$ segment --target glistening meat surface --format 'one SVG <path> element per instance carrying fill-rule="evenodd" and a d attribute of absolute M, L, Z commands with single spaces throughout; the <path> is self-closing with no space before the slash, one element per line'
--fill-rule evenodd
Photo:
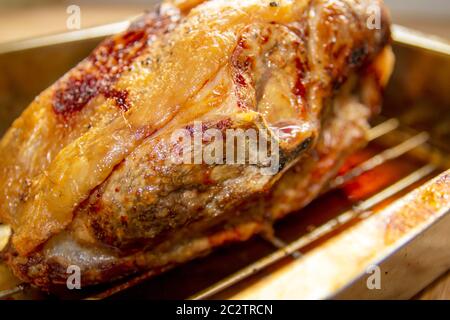
<path fill-rule="evenodd" d="M 13 227 L 13 237 L 5 255 L 10 266 L 20 278 L 46 289 L 65 282 L 67 266 L 76 264 L 81 267 L 83 285 L 100 283 L 145 270 L 153 270 L 155 274 L 174 265 L 190 260 L 228 242 L 245 240 L 257 233 L 268 229 L 275 220 L 306 205 L 324 189 L 346 156 L 364 143 L 369 117 L 379 110 L 381 93 L 390 75 L 393 60 L 389 45 L 390 37 L 388 16 L 380 0 L 323 0 L 311 1 L 212 0 L 208 1 L 167 1 L 132 25 L 128 31 L 106 40 L 87 58 L 37 97 L 12 126 L 0 142 L 0 219 Z M 194 135 L 213 129 L 225 135 L 232 129 L 264 131 L 279 144 L 279 162 L 275 175 L 262 174 L 261 168 L 266 164 L 245 162 L 239 165 L 227 163 L 205 164 L 175 163 L 168 160 L 181 146 L 171 138 L 180 128 Z M 379 13 L 379 26 L 369 24 L 374 13 Z M 202 139 L 203 147 L 210 145 L 212 140 Z"/>

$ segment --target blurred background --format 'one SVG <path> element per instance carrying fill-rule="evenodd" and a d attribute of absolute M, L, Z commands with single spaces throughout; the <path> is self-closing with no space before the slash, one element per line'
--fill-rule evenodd
<path fill-rule="evenodd" d="M 81 10 L 81 28 L 86 28 L 98 25 L 117 21 L 137 15 L 159 1 L 154 0 L 47 0 L 0 0 L 0 43 L 67 31 L 66 22 L 69 15 L 66 11 L 69 5 L 78 5 Z M 394 22 L 432 34 L 437 35 L 450 41 L 450 0 L 384 0 L 391 8 Z"/>

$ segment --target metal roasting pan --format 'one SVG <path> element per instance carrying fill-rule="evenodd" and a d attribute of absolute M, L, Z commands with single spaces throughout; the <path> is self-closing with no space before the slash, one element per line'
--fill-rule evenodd
<path fill-rule="evenodd" d="M 269 239 L 258 236 L 247 242 L 226 247 L 155 277 L 145 274 L 121 280 L 115 283 L 79 290 L 47 294 L 20 282 L 13 276 L 5 265 L 0 263 L 0 298 L 9 299 L 131 299 L 136 298 L 163 299 L 407 299 L 412 297 L 450 268 L 450 45 L 442 40 L 398 26 L 393 26 L 394 48 L 397 61 L 394 73 L 386 94 L 382 115 L 374 119 L 368 147 L 351 157 L 339 177 L 331 183 L 331 189 L 304 209 L 287 217 L 275 225 L 275 237 Z M 125 21 L 79 31 L 0 45 L 0 135 L 4 132 L 34 97 L 86 56 L 104 37 L 125 30 L 130 22 Z M 11 230 L 6 226 L 0 226 L 0 249 L 8 240 Z M 379 275 L 380 282 L 372 282 Z"/>

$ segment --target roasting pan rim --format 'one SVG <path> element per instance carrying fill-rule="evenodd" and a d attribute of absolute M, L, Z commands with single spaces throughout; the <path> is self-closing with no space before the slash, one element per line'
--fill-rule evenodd
<path fill-rule="evenodd" d="M 0 43 L 0 54 L 8 53 L 32 49 L 36 48 L 89 40 L 101 39 L 126 30 L 134 19 L 140 16 L 134 18 L 111 23 L 74 31 L 58 33 L 47 35 Z M 450 56 L 450 41 L 438 36 L 420 31 L 397 24 L 392 24 L 392 36 L 394 43 L 411 47 L 419 48 Z"/>

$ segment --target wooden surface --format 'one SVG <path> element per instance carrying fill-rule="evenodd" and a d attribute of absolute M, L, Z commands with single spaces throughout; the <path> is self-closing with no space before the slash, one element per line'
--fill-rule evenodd
<path fill-rule="evenodd" d="M 0 43 L 42 35 L 68 31 L 66 25 L 66 21 L 68 17 L 66 11 L 68 4 L 48 4 L 6 7 L 2 7 L 0 1 Z M 84 28 L 125 19 L 140 13 L 149 8 L 155 0 L 135 2 L 131 1 L 125 5 L 115 1 L 111 4 L 104 5 L 98 4 L 92 4 L 84 2 L 80 5 L 81 13 L 81 27 Z M 400 12 L 393 12 L 393 18 L 394 22 L 450 40 L 450 12 L 447 17 L 441 15 L 435 19 L 415 17 L 410 14 L 406 15 Z"/>
<path fill-rule="evenodd" d="M 420 293 L 417 295 L 416 299 L 421 300 L 450 300 L 450 271 L 444 275 Z"/>
<path fill-rule="evenodd" d="M 67 28 L 66 23 L 69 16 L 66 11 L 68 5 L 47 5 L 35 6 L 2 8 L 0 4 L 0 43 L 29 38 L 45 35 L 70 31 Z M 85 5 L 80 5 L 81 15 L 81 29 L 103 24 L 114 22 L 129 18 L 141 13 L 148 8 L 148 5 L 108 5 L 107 7 L 99 5 Z"/>

